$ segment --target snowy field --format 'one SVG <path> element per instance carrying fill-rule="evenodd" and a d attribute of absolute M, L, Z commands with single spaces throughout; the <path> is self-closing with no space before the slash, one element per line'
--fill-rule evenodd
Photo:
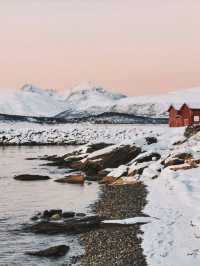
<path fill-rule="evenodd" d="M 149 222 L 141 227 L 144 232 L 142 236 L 143 240 L 142 246 L 147 257 L 148 265 L 153 266 L 200 266 L 200 207 L 199 203 L 200 199 L 200 167 L 187 170 L 180 169 L 176 172 L 169 167 L 163 168 L 156 179 L 151 179 L 163 159 L 170 155 L 185 152 L 192 154 L 194 159 L 200 159 L 200 134 L 198 133 L 180 145 L 172 145 L 176 142 L 183 139 L 184 128 L 170 128 L 166 125 L 104 125 L 82 124 L 72 124 L 49 126 L 43 126 L 35 124 L 26 123 L 6 124 L 1 123 L 0 126 L 0 141 L 6 140 L 10 143 L 22 144 L 27 142 L 46 143 L 71 143 L 82 144 L 94 142 L 105 142 L 119 144 L 119 143 L 130 142 L 142 147 L 143 151 L 152 152 L 157 152 L 162 156 L 159 161 L 153 162 L 146 168 L 140 178 L 147 186 L 149 192 L 147 198 L 148 202 L 143 212 L 151 217 L 144 220 Z M 145 141 L 146 137 L 156 137 L 158 142 L 150 145 Z M 141 220 L 134 216 L 132 220 L 119 222 L 133 223 Z"/>

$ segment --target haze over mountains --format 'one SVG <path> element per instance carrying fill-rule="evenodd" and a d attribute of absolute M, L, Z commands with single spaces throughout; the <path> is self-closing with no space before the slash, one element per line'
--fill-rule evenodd
<path fill-rule="evenodd" d="M 59 118 L 80 117 L 91 115 L 96 115 L 108 112 L 122 113 L 152 117 L 167 117 L 167 110 L 170 104 L 180 105 L 184 102 L 197 105 L 200 98 L 200 88 L 195 88 L 166 93 L 164 94 L 151 96 L 129 97 L 125 95 L 118 93 L 105 90 L 101 86 L 97 86 L 90 84 L 83 84 L 68 92 L 68 96 L 62 95 L 56 91 L 52 90 L 44 90 L 32 85 L 25 85 L 20 91 L 6 90 L 0 90 L 0 113 L 4 114 L 32 116 L 45 116 L 50 117 L 55 116 Z"/>

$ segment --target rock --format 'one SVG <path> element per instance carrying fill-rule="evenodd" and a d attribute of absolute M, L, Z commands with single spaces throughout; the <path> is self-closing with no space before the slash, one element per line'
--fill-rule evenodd
<path fill-rule="evenodd" d="M 200 125 L 191 125 L 187 127 L 186 128 L 184 134 L 185 137 L 188 138 L 189 138 L 194 135 L 200 131 Z"/>
<path fill-rule="evenodd" d="M 42 250 L 38 251 L 34 251 L 26 252 L 25 254 L 34 256 L 49 257 L 60 257 L 66 255 L 66 254 L 69 250 L 69 246 L 64 245 L 61 245 L 52 247 Z"/>
<path fill-rule="evenodd" d="M 179 165 L 184 164 L 184 160 L 183 159 L 175 158 L 170 158 L 164 161 L 164 167 L 167 167 L 175 165 Z"/>
<path fill-rule="evenodd" d="M 149 166 L 149 162 L 146 162 L 142 163 L 138 163 L 140 164 L 134 163 L 129 167 L 128 174 L 128 176 L 131 176 L 142 175 L 143 172 L 145 168 L 147 168 Z"/>
<path fill-rule="evenodd" d="M 84 213 L 76 213 L 76 216 L 79 217 L 85 217 L 87 215 Z"/>
<path fill-rule="evenodd" d="M 145 139 L 147 144 L 150 145 L 158 142 L 157 138 L 155 137 L 146 137 Z"/>
<path fill-rule="evenodd" d="M 37 175 L 25 174 L 21 174 L 23 175 L 18 175 L 14 177 L 15 180 L 26 181 L 32 181 L 47 180 L 51 178 L 49 176 Z"/>
<path fill-rule="evenodd" d="M 179 152 L 181 153 L 177 153 L 173 155 L 174 158 L 178 158 L 184 160 L 192 159 L 193 157 L 193 155 L 191 153 L 187 152 Z"/>
<path fill-rule="evenodd" d="M 60 233 L 75 234 L 86 232 L 99 228 L 100 224 L 103 219 L 101 217 L 97 216 L 85 216 L 87 217 L 79 218 L 75 217 L 68 220 L 64 220 L 61 224 L 61 222 L 46 221 L 41 221 L 35 224 L 26 226 L 23 230 L 28 231 L 38 234 L 56 234 Z"/>
<path fill-rule="evenodd" d="M 50 217 L 51 220 L 55 220 L 56 221 L 61 219 L 62 218 L 59 214 L 55 214 Z"/>
<path fill-rule="evenodd" d="M 99 184 L 111 184 L 117 180 L 118 179 L 112 176 L 108 176 L 104 177 L 100 182 L 99 180 Z"/>
<path fill-rule="evenodd" d="M 81 175 L 70 175 L 68 176 L 63 178 L 57 179 L 56 178 L 55 182 L 63 183 L 78 184 L 84 184 L 85 180 L 85 176 Z"/>
<path fill-rule="evenodd" d="M 39 216 L 37 215 L 35 215 L 32 217 L 31 218 L 32 221 L 36 221 L 39 220 Z"/>
<path fill-rule="evenodd" d="M 113 168 L 105 168 L 107 169 L 100 170 L 97 174 L 99 178 L 102 178 L 106 176 L 115 169 Z"/>
<path fill-rule="evenodd" d="M 122 145 L 113 145 L 101 150 L 95 152 L 88 155 L 87 159 L 83 162 L 81 169 L 81 170 L 86 172 L 88 176 L 89 175 L 94 175 L 98 173 L 100 171 L 107 168 L 116 168 L 123 164 L 125 164 L 129 162 L 133 159 L 141 152 L 141 148 L 138 147 L 134 145 L 124 145 L 120 144 Z"/>
<path fill-rule="evenodd" d="M 124 165 L 120 165 L 119 167 L 112 170 L 108 175 L 109 176 L 116 178 L 122 177 L 123 176 L 127 176 L 128 172 L 128 166 Z"/>
<path fill-rule="evenodd" d="M 159 153 L 151 151 L 149 151 L 147 152 L 141 153 L 140 155 L 135 158 L 132 162 L 141 163 L 153 161 L 157 161 L 158 160 L 162 157 L 161 156 Z"/>
<path fill-rule="evenodd" d="M 183 164 L 170 166 L 170 170 L 176 171 L 181 170 L 186 170 L 194 168 L 195 168 L 199 167 L 197 165 L 193 165 L 186 163 Z"/>
<path fill-rule="evenodd" d="M 60 215 L 58 216 L 62 217 L 62 210 L 60 209 L 52 209 L 50 210 L 45 210 L 43 213 L 42 218 L 48 219 L 55 215 Z"/>
<path fill-rule="evenodd" d="M 112 183 L 110 184 L 113 185 L 134 185 L 140 181 L 137 180 L 133 177 L 121 177 L 119 178 L 115 181 Z"/>
<path fill-rule="evenodd" d="M 87 145 L 86 151 L 87 153 L 91 153 L 95 151 L 103 149 L 109 146 L 113 145 L 114 144 L 110 144 L 101 142 L 102 143 L 95 143 Z"/>
<path fill-rule="evenodd" d="M 62 213 L 63 218 L 71 218 L 75 217 L 75 212 L 63 212 L 63 215 Z"/>

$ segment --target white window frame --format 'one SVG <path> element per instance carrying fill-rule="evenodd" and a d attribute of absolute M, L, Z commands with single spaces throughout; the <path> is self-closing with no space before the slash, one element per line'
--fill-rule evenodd
<path fill-rule="evenodd" d="M 194 122 L 200 122 L 200 116 L 196 115 L 195 114 L 193 118 Z"/>

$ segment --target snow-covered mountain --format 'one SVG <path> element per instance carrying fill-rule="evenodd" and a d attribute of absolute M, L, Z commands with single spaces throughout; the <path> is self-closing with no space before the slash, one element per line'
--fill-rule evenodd
<path fill-rule="evenodd" d="M 67 105 L 66 106 L 66 110 L 63 112 L 57 115 L 57 117 L 62 118 L 69 117 L 77 117 L 89 115 L 94 115 L 103 113 L 108 111 L 109 112 L 111 108 L 117 104 L 119 100 L 124 99 L 128 96 L 123 95 L 123 94 L 111 92 L 104 89 L 100 86 L 94 85 L 90 83 L 86 83 L 78 86 L 74 88 L 68 96 L 66 100 Z"/>
<path fill-rule="evenodd" d="M 6 89 L 0 90 L 0 113 L 5 114 L 17 115 L 38 116 L 53 116 L 62 111 L 66 109 L 66 103 L 64 97 L 60 95 L 54 90 L 44 90 L 32 85 L 25 85 L 19 90 L 12 90 Z"/>
<path fill-rule="evenodd" d="M 198 106 L 200 109 L 200 87 L 195 87 L 195 88 L 173 91 L 163 94 L 156 95 L 152 95 L 133 97 L 128 97 L 120 100 L 116 105 L 111 108 L 112 111 L 138 115 L 157 117 L 166 117 L 168 108 L 172 104 L 179 108 L 183 103 L 187 103 L 192 106 Z"/>
<path fill-rule="evenodd" d="M 170 105 L 173 104 L 178 107 L 185 102 L 191 105 L 200 106 L 200 88 L 198 87 L 190 89 L 174 91 L 163 94 L 157 95 L 140 96 L 136 97 L 130 97 L 119 94 L 113 93 L 108 92 L 100 87 L 94 87 L 83 89 L 79 88 L 70 94 L 66 100 L 67 102 L 67 107 L 66 111 L 59 114 L 56 116 L 63 118 L 71 116 L 79 116 L 95 114 L 99 114 L 105 112 L 109 112 L 131 114 L 143 116 L 160 117 L 167 117 L 167 111 Z"/>
<path fill-rule="evenodd" d="M 172 104 L 179 106 L 185 102 L 193 106 L 200 106 L 200 87 L 190 89 L 174 91 L 159 95 L 131 97 L 126 96 L 122 94 L 103 89 L 101 86 L 94 85 L 90 83 L 82 84 L 69 91 L 67 97 L 53 90 L 43 90 L 31 85 L 25 85 L 20 91 L 8 90 L 0 90 L 0 113 L 3 114 L 19 115 L 40 116 L 54 116 L 58 118 L 67 118 L 82 117 L 112 112 L 113 113 L 117 113 L 155 117 L 166 117 L 168 107 Z"/>

